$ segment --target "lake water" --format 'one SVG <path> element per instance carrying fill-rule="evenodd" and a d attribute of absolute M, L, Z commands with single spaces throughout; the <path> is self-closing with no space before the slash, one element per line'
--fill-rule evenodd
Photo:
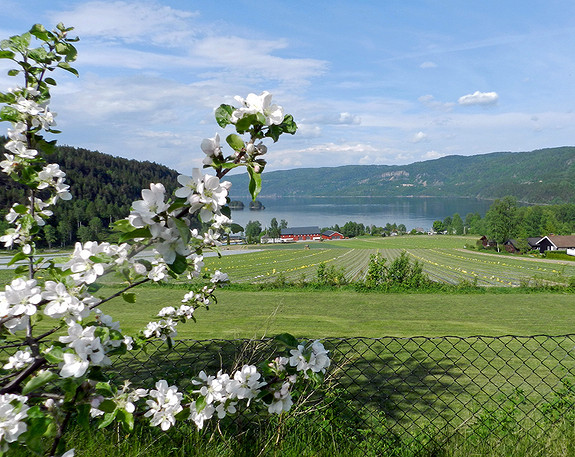
<path fill-rule="evenodd" d="M 287 221 L 289 227 L 308 226 L 330 227 L 336 224 L 343 226 L 346 222 L 351 221 L 368 225 L 384 226 L 388 223 L 404 224 L 408 230 L 418 227 L 429 230 L 435 220 L 441 220 L 458 212 L 463 219 L 469 212 L 478 212 L 483 218 L 492 201 L 464 198 L 410 197 L 321 197 L 295 198 L 259 198 L 266 210 L 258 211 L 249 211 L 249 199 L 238 199 L 245 204 L 245 210 L 232 210 L 232 220 L 243 226 L 250 221 L 259 221 L 263 227 L 269 227 L 271 219 L 275 217 L 279 223 L 283 218 Z"/>

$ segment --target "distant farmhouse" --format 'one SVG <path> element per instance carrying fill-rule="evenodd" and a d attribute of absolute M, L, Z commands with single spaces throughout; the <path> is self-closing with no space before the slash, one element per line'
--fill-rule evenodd
<path fill-rule="evenodd" d="M 565 250 L 567 254 L 575 256 L 575 236 L 548 235 L 543 237 L 531 237 L 526 239 L 530 249 L 534 250 L 536 249 L 543 253 L 548 250 L 554 251 L 555 250 Z M 516 240 L 511 239 L 505 242 L 505 247 L 508 252 L 515 253 L 521 252 Z M 486 245 L 484 239 L 486 237 L 482 237 L 482 241 L 485 247 Z"/>
<path fill-rule="evenodd" d="M 567 254 L 571 255 L 575 255 L 575 236 L 569 235 L 571 236 L 550 235 L 544 237 L 539 240 L 537 244 L 537 248 L 542 252 L 549 250 L 566 250 Z"/>
<path fill-rule="evenodd" d="M 309 241 L 318 241 L 324 239 L 328 240 L 339 239 L 343 239 L 345 238 L 340 232 L 329 230 L 322 233 L 319 227 L 315 226 L 309 227 L 294 227 L 281 229 L 281 233 L 280 237 L 282 242 Z"/>

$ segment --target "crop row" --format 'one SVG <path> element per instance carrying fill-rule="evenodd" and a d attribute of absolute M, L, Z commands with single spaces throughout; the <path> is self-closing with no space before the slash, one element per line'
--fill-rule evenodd
<path fill-rule="evenodd" d="M 219 269 L 227 273 L 233 282 L 254 282 L 271 281 L 281 276 L 288 280 L 311 279 L 315 277 L 319 264 L 324 263 L 344 272 L 346 279 L 354 281 L 363 279 L 368 267 L 370 255 L 378 252 L 390 262 L 403 251 L 407 251 L 412 258 L 421 262 L 424 271 L 433 281 L 455 284 L 465 281 L 475 282 L 479 285 L 490 286 L 516 286 L 533 280 L 549 284 L 567 284 L 569 277 L 575 276 L 575 265 L 542 262 L 534 259 L 505 257 L 469 252 L 458 249 L 417 248 L 413 249 L 389 248 L 382 247 L 382 243 L 370 243 L 367 239 L 357 243 L 342 246 L 338 249 L 323 247 L 319 244 L 312 244 L 310 249 L 269 249 L 243 254 L 224 256 L 218 259 L 212 258 L 205 258 L 205 268 L 209 270 Z"/>

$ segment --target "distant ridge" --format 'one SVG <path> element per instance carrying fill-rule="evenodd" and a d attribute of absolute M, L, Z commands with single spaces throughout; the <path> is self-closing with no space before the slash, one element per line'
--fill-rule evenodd
<path fill-rule="evenodd" d="M 531 203 L 556 203 L 573 202 L 575 198 L 575 147 L 557 147 L 524 152 L 498 152 L 469 156 L 454 155 L 400 166 L 372 165 L 352 165 L 335 167 L 307 168 L 263 173 L 261 197 L 303 196 L 420 196 L 461 197 L 488 199 L 500 198 L 511 194 L 521 201 Z M 247 197 L 247 174 L 226 177 L 233 183 L 231 194 L 234 198 Z"/>

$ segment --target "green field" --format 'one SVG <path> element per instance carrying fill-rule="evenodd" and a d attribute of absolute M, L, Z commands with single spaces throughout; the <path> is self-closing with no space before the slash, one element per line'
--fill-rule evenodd
<path fill-rule="evenodd" d="M 178 335 L 185 339 L 258 337 L 284 332 L 310 337 L 387 336 L 500 335 L 565 334 L 575 331 L 574 295 L 570 293 L 537 291 L 509 286 L 531 283 L 566 284 L 575 274 L 575 263 L 483 253 L 463 249 L 464 244 L 474 244 L 476 237 L 436 236 L 405 236 L 382 238 L 367 237 L 340 241 L 256 246 L 257 251 L 231 255 L 232 249 L 241 252 L 253 247 L 223 247 L 223 257 L 206 257 L 205 268 L 213 270 L 217 268 L 229 274 L 232 286 L 218 292 L 218 302 L 208 310 L 197 310 L 198 322 L 182 326 Z M 477 284 L 497 287 L 484 287 L 473 293 L 361 293 L 349 288 L 342 290 L 327 288 L 317 290 L 290 288 L 271 290 L 242 289 L 241 283 L 257 283 L 277 280 L 281 277 L 293 281 L 314 279 L 320 262 L 343 269 L 349 279 L 361 279 L 365 272 L 370 255 L 379 252 L 390 259 L 403 251 L 421 262 L 432 279 L 453 283 L 476 280 Z M 151 285 L 136 290 L 138 299 L 136 304 L 129 304 L 117 299 L 104 306 L 105 311 L 121 322 L 125 331 L 132 333 L 142 329 L 155 315 L 160 308 L 168 305 L 177 306 L 187 290 L 183 284 L 172 287 Z M 0 281 L 5 284 L 11 275 L 7 270 L 0 270 Z M 103 296 L 118 289 L 107 287 L 98 293 Z"/>
<path fill-rule="evenodd" d="M 575 331 L 574 295 L 570 294 L 548 293 L 524 294 L 520 293 L 508 294 L 489 293 L 483 294 L 412 294 L 362 293 L 350 291 L 297 291 L 288 290 L 254 291 L 221 290 L 218 294 L 218 303 L 211 306 L 209 310 L 197 310 L 197 322 L 180 326 L 179 334 L 180 338 L 249 338 L 288 332 L 295 335 L 315 338 L 326 337 L 439 336 L 501 335 L 566 334 Z M 104 306 L 104 310 L 122 322 L 122 328 L 131 332 L 142 329 L 161 307 L 178 304 L 186 290 L 147 287 L 139 291 L 137 304 L 128 304 L 118 299 Z"/>
<path fill-rule="evenodd" d="M 474 282 L 482 286 L 517 286 L 527 284 L 567 284 L 570 278 L 575 276 L 575 262 L 563 261 L 553 261 L 537 258 L 482 253 L 462 248 L 467 244 L 474 245 L 477 237 L 439 236 L 401 236 L 384 238 L 366 237 L 347 240 L 324 242 L 296 243 L 281 245 L 263 245 L 257 247 L 258 251 L 240 255 L 227 255 L 220 258 L 206 258 L 205 265 L 208 269 L 220 269 L 228 273 L 232 282 L 247 282 L 252 283 L 272 281 L 280 275 L 289 280 L 313 279 L 321 262 L 344 270 L 346 278 L 351 281 L 361 280 L 366 272 L 370 255 L 379 253 L 391 261 L 405 250 L 412 259 L 422 263 L 424 270 L 432 280 L 450 284 L 457 284 L 463 281 Z"/>

